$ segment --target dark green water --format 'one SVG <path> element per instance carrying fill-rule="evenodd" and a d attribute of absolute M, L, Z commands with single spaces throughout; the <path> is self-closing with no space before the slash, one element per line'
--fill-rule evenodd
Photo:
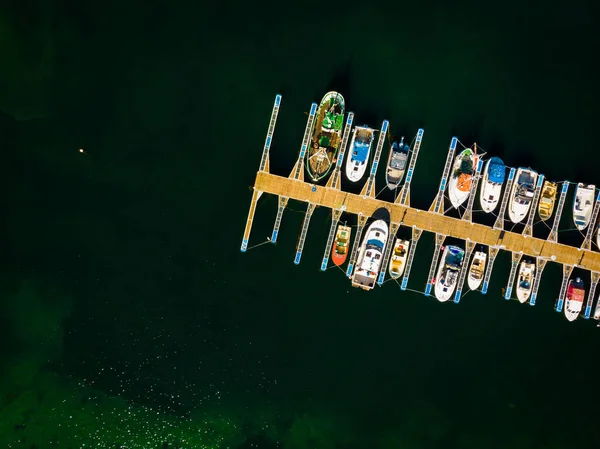
<path fill-rule="evenodd" d="M 560 286 L 561 268 L 553 263 L 546 268 L 535 308 L 505 301 L 500 294 L 508 278 L 509 254 L 498 255 L 488 295 L 470 293 L 458 304 L 443 304 L 389 283 L 370 292 L 356 291 L 339 270 L 318 271 L 331 217 L 326 209 L 313 214 L 301 265 L 292 263 L 306 205 L 290 200 L 278 241 L 240 253 L 240 244 L 273 100 L 277 93 L 284 95 L 271 151 L 271 172 L 288 175 L 298 154 L 308 110 L 330 87 L 340 90 L 357 121 L 377 127 L 388 118 L 392 134 L 412 137 L 420 126 L 426 129 L 413 183 L 412 205 L 426 210 L 435 196 L 450 138 L 455 134 L 466 146 L 475 141 L 491 155 L 501 156 L 508 166 L 531 166 L 550 179 L 599 183 L 596 143 L 598 88 L 595 59 L 598 52 L 597 7 L 582 1 L 530 4 L 507 2 L 485 8 L 475 2 L 335 5 L 330 11 L 323 2 L 254 4 L 141 1 L 76 2 L 39 0 L 26 5 L 17 1 L 1 12 L 0 141 L 3 156 L 0 333 L 0 447 L 184 447 L 383 448 L 587 448 L 599 438 L 594 402 L 599 334 L 594 322 L 569 323 L 552 309 Z M 408 288 L 423 291 L 434 247 L 433 236 L 426 233 L 420 240 Z M 249 245 L 261 244 L 271 233 L 278 200 L 265 195 L 260 201 Z M 572 229 L 570 197 L 561 224 L 560 241 L 580 245 L 582 237 Z M 534 234 L 548 232 L 541 223 Z"/>

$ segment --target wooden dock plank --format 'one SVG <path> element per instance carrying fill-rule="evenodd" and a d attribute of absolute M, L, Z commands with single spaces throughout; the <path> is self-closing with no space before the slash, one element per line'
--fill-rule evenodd
<path fill-rule="evenodd" d="M 256 190 L 271 194 L 279 195 L 333 209 L 340 209 L 343 205 L 348 213 L 370 216 L 380 207 L 389 210 L 391 221 L 433 233 L 438 233 L 464 240 L 468 238 L 475 242 L 489 246 L 501 245 L 505 251 L 518 252 L 534 257 L 555 257 L 554 261 L 561 264 L 572 265 L 591 271 L 600 272 L 600 253 L 588 250 L 584 250 L 566 245 L 507 231 L 495 230 L 486 226 L 418 209 L 345 192 L 323 186 L 314 186 L 309 183 L 258 171 L 254 188 Z"/>

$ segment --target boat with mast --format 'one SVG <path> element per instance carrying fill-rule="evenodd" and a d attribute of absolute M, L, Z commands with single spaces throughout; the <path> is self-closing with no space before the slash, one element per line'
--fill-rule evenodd
<path fill-rule="evenodd" d="M 573 279 L 569 280 L 565 302 L 564 313 L 568 321 L 574 321 L 579 315 L 582 309 L 585 296 L 585 288 L 583 280 L 577 276 L 573 281 Z"/>
<path fill-rule="evenodd" d="M 482 178 L 482 184 L 480 192 L 480 203 L 484 212 L 489 213 L 494 211 L 498 204 L 501 197 L 502 188 L 505 178 L 506 167 L 502 160 L 497 157 L 492 157 L 486 162 Z"/>
<path fill-rule="evenodd" d="M 590 221 L 595 193 L 595 185 L 591 184 L 587 185 L 579 182 L 576 188 L 573 206 L 573 216 L 574 222 L 578 230 L 582 231 L 587 227 Z"/>
<path fill-rule="evenodd" d="M 535 188 L 538 176 L 537 172 L 530 168 L 519 167 L 516 172 L 515 181 L 512 187 L 510 199 L 509 214 L 510 220 L 514 223 L 520 223 L 526 216 L 530 208 L 534 196 Z"/>
<path fill-rule="evenodd" d="M 535 264 L 529 261 L 525 260 L 521 262 L 518 276 L 516 294 L 519 302 L 524 303 L 528 300 L 531 294 L 533 281 L 535 273 Z"/>
<path fill-rule="evenodd" d="M 354 273 L 352 277 L 352 286 L 361 288 L 365 290 L 370 290 L 374 288 L 375 282 L 378 274 L 380 270 L 387 239 L 388 231 L 388 224 L 383 220 L 376 220 L 368 227 L 359 252 Z"/>
<path fill-rule="evenodd" d="M 472 183 L 472 177 L 474 172 L 474 168 L 478 162 L 478 158 L 476 152 L 476 143 L 473 150 L 469 148 L 463 150 L 455 159 L 452 169 L 452 173 L 448 185 L 448 195 L 451 203 L 454 208 L 457 208 L 465 202 L 469 196 Z"/>
<path fill-rule="evenodd" d="M 365 173 L 369 159 L 370 152 L 374 139 L 375 130 L 366 126 L 356 126 L 354 129 L 352 139 L 350 143 L 350 150 L 349 155 L 346 161 L 346 177 L 352 182 L 357 182 L 362 178 Z"/>
<path fill-rule="evenodd" d="M 458 282 L 458 277 L 463 263 L 464 255 L 464 250 L 458 246 L 449 245 L 444 248 L 441 260 L 437 272 L 435 282 L 435 297 L 441 302 L 445 302 L 451 297 L 455 290 Z"/>
<path fill-rule="evenodd" d="M 342 136 L 345 104 L 343 96 L 337 92 L 332 91 L 325 94 L 320 104 L 316 114 L 310 149 L 306 159 L 306 166 L 308 174 L 313 181 L 318 181 L 326 176 L 335 164 Z"/>
<path fill-rule="evenodd" d="M 402 181 L 407 166 L 410 146 L 408 144 L 404 144 L 404 136 L 399 143 L 395 141 L 392 144 L 388 158 L 386 174 L 386 179 L 387 187 L 391 190 L 396 189 Z"/>
<path fill-rule="evenodd" d="M 545 180 L 541 191 L 539 204 L 538 207 L 538 213 L 541 219 L 544 221 L 548 220 L 552 216 L 554 209 L 557 191 L 557 185 L 556 183 Z"/>

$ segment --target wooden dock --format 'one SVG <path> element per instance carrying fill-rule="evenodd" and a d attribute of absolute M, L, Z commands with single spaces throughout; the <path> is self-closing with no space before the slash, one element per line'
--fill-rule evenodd
<path fill-rule="evenodd" d="M 258 172 L 254 187 L 258 191 L 281 196 L 333 209 L 344 209 L 345 212 L 370 217 L 377 209 L 384 208 L 390 212 L 390 221 L 409 227 L 415 227 L 421 230 L 482 244 L 492 247 L 497 246 L 504 250 L 536 257 L 544 257 L 561 264 L 575 266 L 591 271 L 600 272 L 600 252 L 581 249 L 555 242 L 506 231 L 496 230 L 486 226 L 436 213 L 379 200 L 369 196 L 362 196 L 323 186 L 314 186 L 308 183 L 264 172 Z"/>
<path fill-rule="evenodd" d="M 391 228 L 377 284 L 381 285 L 386 274 L 387 263 L 396 233 L 401 225 L 412 229 L 412 241 L 401 286 L 405 291 L 418 239 L 423 231 L 434 233 L 436 237 L 436 248 L 424 294 L 430 294 L 440 248 L 446 236 L 466 241 L 466 253 L 454 300 L 458 304 L 471 253 L 476 243 L 488 247 L 488 259 L 481 293 L 486 294 L 494 260 L 499 250 L 511 252 L 511 270 L 505 294 L 505 299 L 510 299 L 518 265 L 523 256 L 535 258 L 537 267 L 529 304 L 534 306 L 543 270 L 549 261 L 562 265 L 563 277 L 555 308 L 557 312 L 562 312 L 569 279 L 574 266 L 591 272 L 591 284 L 587 290 L 588 297 L 581 315 L 585 319 L 590 318 L 594 309 L 593 318 L 600 321 L 600 301 L 593 307 L 596 288 L 600 280 L 600 252 L 591 250 L 591 241 L 597 226 L 596 222 L 600 209 L 600 192 L 596 198 L 593 212 L 582 246 L 578 248 L 557 242 L 557 233 L 569 183 L 563 183 L 550 234 L 547 240 L 533 237 L 532 226 L 544 177 L 540 174 L 523 233 L 504 231 L 504 219 L 510 188 L 515 179 L 515 168 L 509 170 L 497 220 L 493 227 L 472 222 L 472 210 L 478 179 L 482 166 L 480 161 L 475 172 L 475 192 L 471 192 L 466 211 L 460 219 L 443 215 L 444 196 L 458 139 L 452 138 L 438 192 L 429 210 L 421 210 L 410 206 L 410 187 L 424 131 L 420 128 L 411 148 L 412 155 L 404 183 L 394 203 L 375 199 L 375 177 L 389 122 L 383 122 L 371 170 L 360 194 L 354 194 L 340 190 L 340 182 L 342 163 L 355 114 L 349 111 L 338 158 L 325 186 L 304 181 L 304 164 L 317 106 L 312 104 L 298 159 L 288 178 L 269 173 L 269 153 L 281 100 L 278 94 L 275 102 L 259 168 L 257 173 L 248 217 L 240 251 L 247 251 L 257 201 L 263 193 L 278 195 L 279 205 L 271 240 L 276 241 L 283 213 L 290 199 L 308 203 L 294 261 L 297 265 L 300 261 L 311 217 L 316 207 L 325 207 L 332 211 L 332 221 L 320 270 L 325 270 L 328 264 L 335 230 L 343 212 L 358 215 L 358 224 L 346 275 L 351 275 L 363 229 L 368 219 L 378 210 L 385 209 L 389 212 Z"/>

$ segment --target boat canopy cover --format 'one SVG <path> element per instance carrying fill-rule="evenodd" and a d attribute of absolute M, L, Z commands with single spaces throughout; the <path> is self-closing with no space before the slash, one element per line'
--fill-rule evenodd
<path fill-rule="evenodd" d="M 367 246 L 374 246 L 380 249 L 381 250 L 383 250 L 383 243 L 379 240 L 375 239 L 371 239 L 367 241 Z"/>
<path fill-rule="evenodd" d="M 494 183 L 502 184 L 505 178 L 505 166 L 503 162 L 500 158 L 496 157 L 491 157 L 488 172 L 489 180 Z"/>
<path fill-rule="evenodd" d="M 446 257 L 446 263 L 453 266 L 457 267 L 461 265 L 463 260 L 464 252 L 461 248 L 450 247 L 449 249 L 449 253 Z"/>
<path fill-rule="evenodd" d="M 355 141 L 352 153 L 352 160 L 358 161 L 359 162 L 363 162 L 366 160 L 368 152 L 370 146 L 369 143 Z"/>

